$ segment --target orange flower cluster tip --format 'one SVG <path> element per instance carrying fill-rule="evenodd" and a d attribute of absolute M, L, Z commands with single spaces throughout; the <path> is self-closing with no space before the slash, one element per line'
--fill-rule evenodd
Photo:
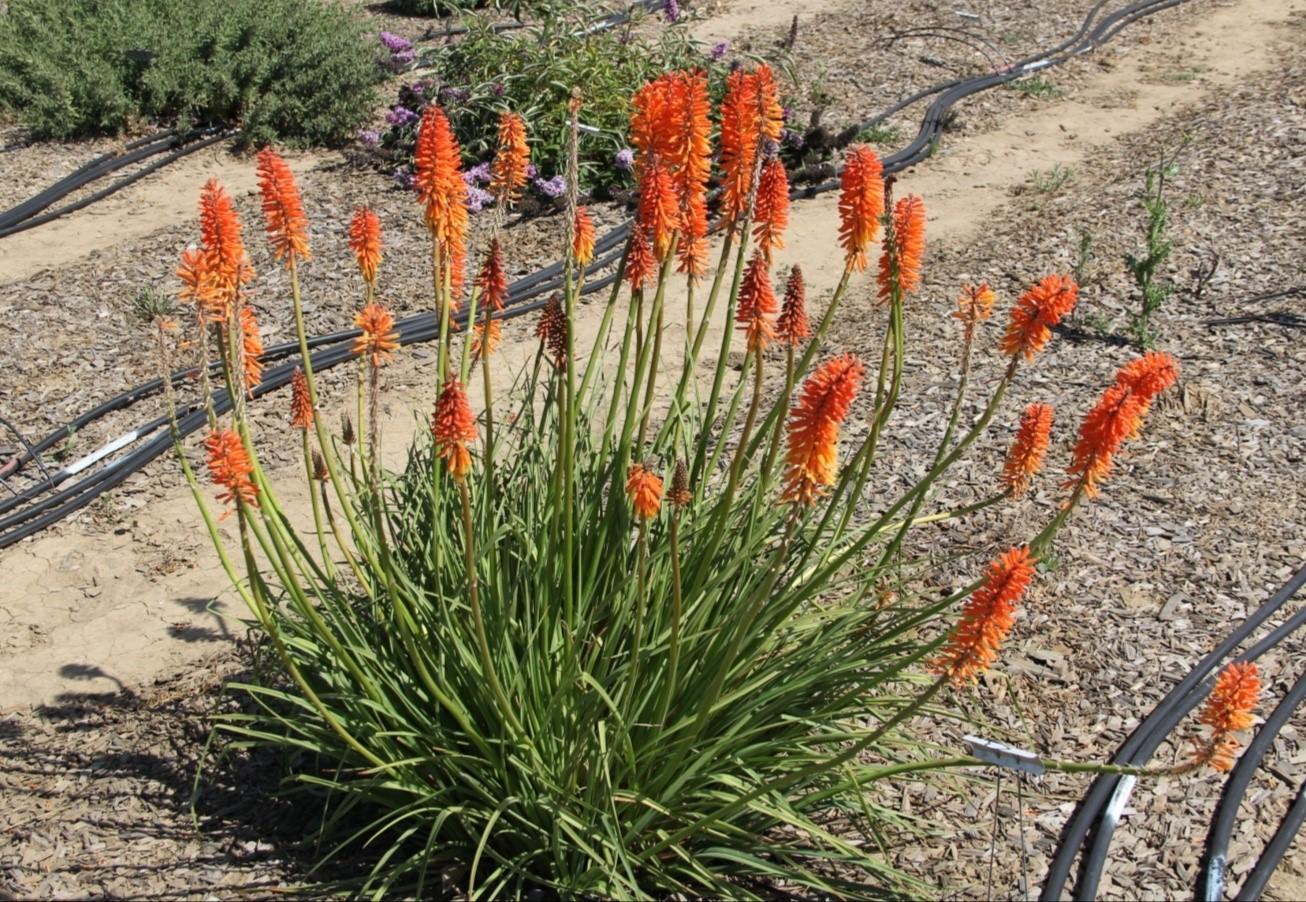
<path fill-rule="evenodd" d="M 556 367 L 562 367 L 567 360 L 568 330 L 568 323 L 558 295 L 554 293 L 547 301 L 536 329 L 535 335 L 540 339 Z"/>
<path fill-rule="evenodd" d="M 856 272 L 864 271 L 868 264 L 867 252 L 870 244 L 876 237 L 884 211 L 884 188 L 882 163 L 873 150 L 867 145 L 855 145 L 850 150 L 841 177 L 841 191 L 839 203 L 840 223 L 840 244 L 844 248 L 846 266 Z"/>
<path fill-rule="evenodd" d="M 777 156 L 771 156 L 762 168 L 755 205 L 753 234 L 757 247 L 769 260 L 773 250 L 783 248 L 783 233 L 789 222 L 789 186 L 787 173 L 782 161 Z"/>
<path fill-rule="evenodd" d="M 355 325 L 363 332 L 354 341 L 352 349 L 354 354 L 367 356 L 372 366 L 378 366 L 390 360 L 394 350 L 399 347 L 398 334 L 394 329 L 394 318 L 387 308 L 378 303 L 371 303 L 364 307 L 355 317 Z"/>
<path fill-rule="evenodd" d="M 1030 360 L 1045 346 L 1051 337 L 1051 328 L 1072 311 L 1077 301 L 1078 286 L 1071 276 L 1054 274 L 1045 277 L 1022 294 L 1011 311 L 1009 323 L 1001 345 L 1003 353 L 1013 357 L 1019 354 Z"/>
<path fill-rule="evenodd" d="M 663 489 L 663 480 L 640 464 L 634 464 L 629 468 L 626 492 L 636 516 L 646 521 L 656 516 L 660 508 Z"/>
<path fill-rule="evenodd" d="M 827 361 L 805 382 L 801 396 L 789 413 L 785 483 L 782 498 L 786 502 L 807 504 L 814 500 L 824 486 L 833 485 L 837 475 L 838 441 L 839 428 L 849 412 L 865 374 L 865 367 L 855 355 L 845 354 Z"/>
<path fill-rule="evenodd" d="M 466 186 L 461 173 L 461 151 L 447 116 L 437 104 L 430 104 L 424 111 L 419 127 L 414 154 L 415 176 L 414 186 L 425 209 L 425 221 L 438 245 L 440 266 L 450 282 L 454 299 L 460 295 L 466 256 L 466 237 L 468 226 L 468 212 L 466 204 Z M 455 301 L 451 309 L 458 309 Z"/>
<path fill-rule="evenodd" d="M 1098 403 L 1084 418 L 1068 473 L 1083 481 L 1085 494 L 1091 497 L 1097 494 L 1099 484 L 1109 476 L 1113 457 L 1125 440 L 1135 437 L 1141 428 L 1142 420 L 1156 396 L 1177 381 L 1179 370 L 1177 362 L 1171 355 L 1161 352 L 1150 352 L 1121 368 L 1114 384 L 1107 389 Z"/>
<path fill-rule="evenodd" d="M 572 253 L 577 265 L 581 267 L 587 266 L 593 259 L 595 246 L 596 232 L 593 220 L 586 206 L 578 206 L 573 220 L 572 243 Z"/>
<path fill-rule="evenodd" d="M 208 270 L 221 286 L 232 286 L 236 284 L 239 271 L 246 264 L 246 256 L 239 220 L 230 197 L 222 186 L 214 179 L 210 179 L 201 187 L 200 206 L 201 239 Z"/>
<path fill-rule="evenodd" d="M 242 353 L 243 379 L 246 390 L 251 392 L 261 383 L 263 366 L 260 360 L 264 350 L 260 329 L 253 308 L 244 305 L 239 312 L 239 318 L 242 341 Z"/>
<path fill-rule="evenodd" d="M 637 151 L 635 167 L 643 195 L 652 192 L 645 179 L 649 168 L 659 165 L 669 177 L 675 200 L 675 227 L 680 233 L 678 249 L 679 270 L 697 278 L 707 269 L 707 215 L 706 192 L 711 165 L 711 124 L 707 77 L 703 71 L 682 71 L 668 73 L 641 87 L 632 98 L 631 141 Z M 659 248 L 668 246 L 656 240 L 654 244 Z"/>
<path fill-rule="evenodd" d="M 740 221 L 748 211 L 758 153 L 763 149 L 763 142 L 779 140 L 783 125 L 783 112 L 773 71 L 767 65 L 760 65 L 754 70 L 737 69 L 727 77 L 726 94 L 721 107 L 720 157 L 723 172 L 722 191 L 722 212 L 727 222 L 732 225 Z"/>
<path fill-rule="evenodd" d="M 259 492 L 252 479 L 253 466 L 238 434 L 229 428 L 210 432 L 204 443 L 207 454 L 207 465 L 213 482 L 225 490 L 216 497 L 224 503 L 234 502 L 256 506 Z"/>
<path fill-rule="evenodd" d="M 374 284 L 382 255 L 381 223 L 378 215 L 367 206 L 361 206 L 353 215 L 349 228 L 349 245 L 354 254 L 360 271 L 367 284 Z"/>
<path fill-rule="evenodd" d="M 492 243 L 474 283 L 481 291 L 481 304 L 484 310 L 503 310 L 508 294 L 508 281 L 503 267 L 501 246 L 498 238 L 492 239 Z"/>
<path fill-rule="evenodd" d="M 446 462 L 450 473 L 456 481 L 462 481 L 470 470 L 471 460 L 468 444 L 477 438 L 476 421 L 461 382 L 455 378 L 449 378 L 437 399 L 431 428 L 438 456 Z"/>
<path fill-rule="evenodd" d="M 1235 732 L 1248 729 L 1253 725 L 1253 711 L 1259 699 L 1262 689 L 1255 662 L 1234 662 L 1225 667 L 1220 673 L 1200 716 L 1200 722 L 1211 727 L 1212 733 L 1206 741 L 1199 741 L 1193 765 L 1209 764 L 1218 771 L 1227 772 L 1232 769 L 1239 745 Z"/>
<path fill-rule="evenodd" d="M 922 199 L 916 195 L 908 195 L 895 202 L 890 233 L 886 239 L 880 262 L 879 283 L 879 299 L 886 303 L 896 292 L 899 298 L 904 298 L 919 287 L 921 276 L 921 265 L 924 246 L 925 211 Z"/>
<path fill-rule="evenodd" d="M 257 156 L 257 172 L 267 233 L 277 260 L 285 260 L 288 266 L 297 260 L 307 260 L 310 256 L 307 218 L 304 212 L 300 194 L 290 167 L 272 148 L 264 148 Z"/>
<path fill-rule="evenodd" d="M 1026 491 L 1033 477 L 1039 472 L 1049 444 L 1054 411 L 1050 405 L 1035 403 L 1029 405 L 1022 416 L 1016 437 L 1005 461 L 1001 484 L 1013 497 L 1018 497 Z"/>
<path fill-rule="evenodd" d="M 307 380 L 302 370 L 297 366 L 292 374 L 291 386 L 292 390 L 291 401 L 291 427 L 307 430 L 313 426 L 315 416 L 310 396 Z"/>
<path fill-rule="evenodd" d="M 502 328 L 501 321 L 497 319 L 487 319 L 473 324 L 471 352 L 473 359 L 479 361 L 482 356 L 492 355 L 502 341 Z"/>
<path fill-rule="evenodd" d="M 932 662 L 931 669 L 936 673 L 949 679 L 955 687 L 973 681 L 996 661 L 1000 647 L 1014 625 L 1016 605 L 1030 584 L 1035 573 L 1035 562 L 1026 546 L 1018 546 L 1007 551 L 990 564 L 982 585 L 971 594 L 964 606 L 961 620 L 939 657 Z"/>
<path fill-rule="evenodd" d="M 787 284 L 781 311 L 776 323 L 776 333 L 779 340 L 794 347 L 812 335 L 805 307 L 805 284 L 802 271 L 796 263 L 791 269 Z"/>
<path fill-rule="evenodd" d="M 738 298 L 737 321 L 739 328 L 745 331 L 748 351 L 762 351 L 776 335 L 773 318 L 779 309 L 772 285 L 766 259 L 759 247 L 751 258 L 743 278 Z"/>
<path fill-rule="evenodd" d="M 659 261 L 664 260 L 669 252 L 679 225 L 679 207 L 672 177 L 661 160 L 655 160 L 645 167 L 641 176 L 640 195 L 636 220 L 637 228 L 650 238 L 654 255 Z"/>
<path fill-rule="evenodd" d="M 985 281 L 977 286 L 969 284 L 963 285 L 961 294 L 958 300 L 958 309 L 950 315 L 962 322 L 964 329 L 964 340 L 969 344 L 973 339 L 975 330 L 979 322 L 986 321 L 990 317 L 996 296 Z"/>
<path fill-rule="evenodd" d="M 656 270 L 657 262 L 642 228 L 632 228 L 624 265 L 625 269 L 624 274 L 632 292 L 640 289 L 652 279 Z"/>
<path fill-rule="evenodd" d="M 501 205 L 515 203 L 527 181 L 530 156 L 524 120 L 518 113 L 500 112 L 498 127 L 498 142 L 495 156 L 491 165 L 490 191 Z"/>

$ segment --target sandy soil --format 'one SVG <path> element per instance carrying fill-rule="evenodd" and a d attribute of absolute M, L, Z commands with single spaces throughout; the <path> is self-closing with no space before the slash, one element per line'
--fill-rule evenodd
<path fill-rule="evenodd" d="M 0 591 L 6 665 L 0 673 L 0 711 L 147 695 L 151 682 L 193 668 L 240 633 L 224 577 L 201 536 L 189 494 L 167 491 L 161 499 L 123 511 L 108 529 L 59 529 L 0 553 L 7 579 Z M 1199 0 L 1172 16 L 1170 32 L 1153 42 L 1107 47 L 1077 66 L 1073 91 L 1045 100 L 1024 100 L 991 131 L 949 135 L 937 155 L 901 178 L 898 191 L 919 193 L 927 199 L 931 246 L 959 247 L 984 236 L 991 219 L 1016 196 L 1030 192 L 1032 173 L 1057 166 L 1082 170 L 1098 151 L 1129 141 L 1172 114 L 1280 63 L 1291 54 L 1280 48 L 1288 22 L 1301 15 L 1303 0 L 1244 0 L 1223 5 Z M 252 188 L 252 164 L 215 155 L 194 160 L 166 189 L 157 185 L 147 207 L 122 201 L 142 214 L 117 226 L 109 207 L 68 219 L 64 233 L 37 230 L 21 254 L 5 246 L 0 282 L 150 233 L 154 215 L 190 219 L 197 186 L 213 171 L 247 194 Z M 839 277 L 839 261 L 828 250 L 835 245 L 835 198 L 828 195 L 796 204 L 779 267 L 800 261 L 818 307 Z M 415 354 L 392 370 L 387 446 L 395 460 L 411 425 L 408 406 L 430 403 L 424 360 Z M 783 28 L 790 15 L 777 6 L 745 2 L 732 4 L 703 34 L 734 34 L 739 24 Z M 527 322 L 511 325 L 504 360 L 524 361 L 533 349 Z M 299 172 L 326 171 L 330 159 L 306 157 L 294 161 Z M 869 309 L 863 289 L 843 315 L 854 320 Z M 1278 885 L 1278 898 L 1293 898 L 1293 874 Z M 596 305 L 587 312 L 582 331 L 596 324 Z M 684 306 L 673 297 L 667 309 L 678 312 Z M 276 417 L 268 414 L 264 428 L 275 429 Z"/>

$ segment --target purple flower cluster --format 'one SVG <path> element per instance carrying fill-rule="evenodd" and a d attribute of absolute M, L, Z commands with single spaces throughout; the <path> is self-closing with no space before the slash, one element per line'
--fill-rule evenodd
<path fill-rule="evenodd" d="M 782 142 L 795 149 L 802 149 L 806 143 L 804 137 L 800 132 L 786 128 L 782 133 Z"/>
<path fill-rule="evenodd" d="M 709 53 L 710 59 L 715 62 L 719 62 L 724 57 L 731 47 L 731 42 L 728 40 L 721 40 L 713 45 Z"/>
<path fill-rule="evenodd" d="M 536 178 L 533 183 L 536 189 L 542 194 L 550 198 L 557 198 L 561 196 L 565 193 L 567 186 L 565 178 L 561 175 L 556 175 L 552 178 L 547 180 Z"/>
<path fill-rule="evenodd" d="M 468 186 L 480 185 L 487 184 L 491 179 L 490 164 L 487 160 L 472 167 L 463 173 L 463 179 Z"/>
<path fill-rule="evenodd" d="M 380 141 L 380 133 L 374 129 L 361 129 L 358 134 L 358 140 L 365 145 L 371 147 L 375 147 Z"/>
<path fill-rule="evenodd" d="M 440 91 L 441 98 L 447 102 L 458 102 L 466 100 L 469 95 L 469 91 L 465 88 L 450 86 L 445 86 Z"/>
<path fill-rule="evenodd" d="M 412 189 L 415 182 L 415 178 L 413 174 L 402 167 L 395 169 L 392 175 L 393 180 L 402 187 L 406 189 Z"/>
<path fill-rule="evenodd" d="M 669 23 L 674 23 L 679 19 L 681 12 L 680 6 L 677 0 L 666 0 L 664 8 L 664 14 L 665 20 Z"/>
<path fill-rule="evenodd" d="M 467 206 L 469 211 L 476 214 L 493 201 L 493 195 L 479 187 L 469 184 L 467 191 Z"/>
<path fill-rule="evenodd" d="M 614 157 L 614 164 L 616 168 L 623 172 L 629 172 L 633 169 L 634 161 L 634 151 L 630 148 L 623 148 L 616 153 Z"/>
<path fill-rule="evenodd" d="M 385 31 L 381 31 L 378 36 L 381 43 L 392 54 L 396 54 L 404 52 L 411 51 L 413 47 L 413 43 L 401 36 Z"/>
<path fill-rule="evenodd" d="M 416 121 L 420 118 L 417 113 L 410 109 L 401 105 L 395 105 L 386 115 L 386 122 L 398 128 Z"/>

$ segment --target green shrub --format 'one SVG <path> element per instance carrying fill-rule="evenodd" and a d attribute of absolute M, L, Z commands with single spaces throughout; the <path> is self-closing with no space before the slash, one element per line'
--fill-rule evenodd
<path fill-rule="evenodd" d="M 484 161 L 491 155 L 499 111 L 510 110 L 521 114 L 527 123 L 533 161 L 544 178 L 563 172 L 567 107 L 572 85 L 581 86 L 585 107 L 580 145 L 580 178 L 586 189 L 604 197 L 626 180 L 626 173 L 614 165 L 614 156 L 627 145 L 626 133 L 631 89 L 675 68 L 708 68 L 713 96 L 719 98 L 725 71 L 691 40 L 683 26 L 659 22 L 651 29 L 612 29 L 584 35 L 583 29 L 594 17 L 594 8 L 569 1 L 547 4 L 547 10 L 532 29 L 496 33 L 482 16 L 468 17 L 469 35 L 451 44 L 423 48 L 419 63 L 429 74 L 400 90 L 396 108 L 416 112 L 434 96 L 446 108 L 468 161 Z M 385 133 L 382 145 L 403 165 L 410 161 L 416 134 L 416 119 L 397 124 Z"/>
<path fill-rule="evenodd" d="M 375 101 L 375 86 L 381 78 L 373 42 L 364 38 L 363 20 L 338 3 L 295 0 L 234 0 L 218 3 L 201 0 L 14 0 L 0 20 L 0 103 L 39 138 L 64 138 L 119 133 L 150 123 L 179 125 L 239 124 L 246 142 L 330 143 L 350 136 L 367 118 Z"/>

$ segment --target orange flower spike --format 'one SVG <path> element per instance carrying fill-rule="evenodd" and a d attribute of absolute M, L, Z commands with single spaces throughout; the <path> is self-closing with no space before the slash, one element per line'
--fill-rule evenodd
<path fill-rule="evenodd" d="M 904 298 L 919 287 L 921 278 L 921 266 L 924 244 L 925 211 L 922 199 L 916 195 L 907 195 L 896 202 L 894 208 L 891 241 L 886 241 L 880 262 L 879 285 L 879 300 L 887 303 L 896 287 L 899 296 Z M 889 251 L 892 245 L 892 259 Z"/>
<path fill-rule="evenodd" d="M 674 96 L 674 73 L 668 73 L 644 85 L 635 92 L 631 100 L 632 110 L 629 134 L 631 142 L 638 152 L 636 158 L 636 175 L 642 176 L 644 169 L 656 159 L 669 158 L 673 152 L 678 114 Z"/>
<path fill-rule="evenodd" d="M 865 375 L 865 367 L 855 355 L 845 354 L 827 361 L 805 382 L 802 392 L 789 414 L 785 485 L 781 500 L 793 503 L 811 503 L 824 486 L 834 485 L 837 475 L 838 439 L 839 428 L 849 411 Z"/>
<path fill-rule="evenodd" d="M 1050 405 L 1035 403 L 1029 405 L 1022 416 L 1016 437 L 1005 461 L 1001 484 L 1013 497 L 1019 497 L 1026 491 L 1032 479 L 1040 471 L 1049 443 L 1054 411 Z"/>
<path fill-rule="evenodd" d="M 738 222 L 746 213 L 759 137 L 759 125 L 757 121 L 758 85 L 752 74 L 738 68 L 727 76 L 725 96 L 721 106 L 720 151 L 720 163 L 723 171 L 722 186 L 722 214 L 730 225 Z"/>
<path fill-rule="evenodd" d="M 487 322 L 476 322 L 473 327 L 471 352 L 473 359 L 479 361 L 483 355 L 492 355 L 502 341 L 502 328 L 501 321 L 497 319 L 492 319 Z"/>
<path fill-rule="evenodd" d="M 501 246 L 498 238 L 494 238 L 474 284 L 481 290 L 481 303 L 483 307 L 497 311 L 504 309 L 508 293 L 508 282 L 503 267 Z"/>
<path fill-rule="evenodd" d="M 434 438 L 438 456 L 446 462 L 451 476 L 460 483 L 471 469 L 471 459 L 468 444 L 477 438 L 476 421 L 461 382 L 455 378 L 450 378 L 445 384 L 436 402 L 431 431 Z"/>
<path fill-rule="evenodd" d="M 789 183 L 784 165 L 778 157 L 772 156 L 763 166 L 756 199 L 753 234 L 758 248 L 769 260 L 774 249 L 783 248 L 783 233 L 789 222 Z"/>
<path fill-rule="evenodd" d="M 798 265 L 794 264 L 791 269 L 780 314 L 776 324 L 777 337 L 786 344 L 795 346 L 811 336 L 811 329 L 805 307 L 805 284 L 802 272 Z"/>
<path fill-rule="evenodd" d="M 710 175 L 712 150 L 711 139 L 710 100 L 706 73 L 700 71 L 673 73 L 674 102 L 680 118 L 669 153 L 683 209 L 687 208 L 696 194 L 704 193 Z"/>
<path fill-rule="evenodd" d="M 1010 320 L 1001 344 L 1002 352 L 1009 356 L 1023 355 L 1029 361 L 1044 348 L 1051 337 L 1051 327 L 1056 325 L 1073 310 L 1077 300 L 1078 287 L 1072 277 L 1065 275 L 1049 275 L 1023 293 L 1011 310 Z"/>
<path fill-rule="evenodd" d="M 578 206 L 575 212 L 572 234 L 572 252 L 577 265 L 581 267 L 587 266 L 593 260 L 596 236 L 596 229 L 592 218 L 586 206 Z"/>
<path fill-rule="evenodd" d="M 349 245 L 354 254 L 360 271 L 365 281 L 370 284 L 375 283 L 378 268 L 382 258 L 382 244 L 381 223 L 377 214 L 366 206 L 361 206 L 353 215 L 349 228 Z"/>
<path fill-rule="evenodd" d="M 1026 546 L 1018 546 L 1007 551 L 990 564 L 983 583 L 968 599 L 964 606 L 961 620 L 939 657 L 932 662 L 931 669 L 937 674 L 947 677 L 954 686 L 960 686 L 973 681 L 996 661 L 1001 645 L 1014 625 L 1016 605 L 1030 584 L 1035 573 L 1035 562 Z"/>
<path fill-rule="evenodd" d="M 257 507 L 259 490 L 252 478 L 253 466 L 238 434 L 229 428 L 210 432 L 204 443 L 207 454 L 207 464 L 212 480 L 224 490 L 216 497 L 223 503 L 246 504 Z"/>
<path fill-rule="evenodd" d="M 207 320 L 220 321 L 225 318 L 223 311 L 225 302 L 216 297 L 216 288 L 212 274 L 208 269 L 208 259 L 202 249 L 192 247 L 183 250 L 176 274 L 182 283 L 182 288 L 179 292 L 179 298 L 184 301 L 193 301 L 204 313 Z"/>
<path fill-rule="evenodd" d="M 242 282 L 252 277 L 247 261 L 239 221 L 230 197 L 216 180 L 211 179 L 201 188 L 200 207 L 200 222 L 202 246 L 205 257 L 205 270 L 213 280 L 216 290 L 232 293 Z"/>
<path fill-rule="evenodd" d="M 636 226 L 651 237 L 655 257 L 660 261 L 666 258 L 679 225 L 679 210 L 672 178 L 660 160 L 656 160 L 644 169 L 641 179 L 641 187 Z"/>
<path fill-rule="evenodd" d="M 637 226 L 631 230 L 630 242 L 625 261 L 625 277 L 632 291 L 638 290 L 651 280 L 656 269 L 656 261 L 643 230 Z"/>
<path fill-rule="evenodd" d="M 629 467 L 626 491 L 636 517 L 646 521 L 656 516 L 660 510 L 663 490 L 663 480 L 639 463 Z"/>
<path fill-rule="evenodd" d="M 768 64 L 762 63 L 752 72 L 755 83 L 759 136 L 773 143 L 779 141 L 783 133 L 784 121 L 784 112 L 779 97 L 779 88 L 773 71 Z"/>
<path fill-rule="evenodd" d="M 313 427 L 315 416 L 311 401 L 306 377 L 300 368 L 296 367 L 292 374 L 291 417 L 290 421 L 292 428 L 306 429 Z"/>
<path fill-rule="evenodd" d="M 1250 728 L 1254 721 L 1252 713 L 1261 695 L 1261 685 L 1256 665 L 1251 662 L 1232 662 L 1221 671 L 1200 716 L 1200 722 L 1213 728 L 1209 740 L 1197 742 L 1197 749 L 1191 767 L 1207 764 L 1219 772 L 1232 771 L 1241 743 L 1232 733 Z"/>
<path fill-rule="evenodd" d="M 867 254 L 870 244 L 876 237 L 884 211 L 883 165 L 873 150 L 865 145 L 857 145 L 851 148 L 841 176 L 841 190 L 839 209 L 841 219 L 840 242 L 845 251 L 846 265 L 854 272 L 864 271 L 868 264 Z"/>
<path fill-rule="evenodd" d="M 710 244 L 706 236 L 708 231 L 707 208 L 705 192 L 697 191 L 691 195 L 688 203 L 682 212 L 681 235 L 677 247 L 677 271 L 687 275 L 692 281 L 701 278 L 708 272 Z"/>
<path fill-rule="evenodd" d="M 1218 733 L 1228 733 L 1249 729 L 1254 721 L 1252 713 L 1259 699 L 1262 689 L 1256 664 L 1252 662 L 1233 662 L 1225 667 L 1220 673 L 1199 718 L 1201 723 L 1210 726 Z"/>
<path fill-rule="evenodd" d="M 367 356 L 373 366 L 378 366 L 390 360 L 395 349 L 399 347 L 398 332 L 394 330 L 394 316 L 380 303 L 371 303 L 362 309 L 355 317 L 355 326 L 361 330 L 362 334 L 354 339 L 352 349 L 354 354 Z"/>
<path fill-rule="evenodd" d="M 448 118 L 438 105 L 430 104 L 425 109 L 419 126 L 414 155 L 415 175 L 414 186 L 420 202 L 424 204 L 426 224 L 438 241 L 447 246 L 460 248 L 464 243 L 468 225 L 468 213 L 466 205 L 466 186 L 461 175 L 461 152 Z"/>
<path fill-rule="evenodd" d="M 1117 374 L 1117 383 L 1125 385 L 1135 394 L 1142 398 L 1144 404 L 1149 406 L 1154 398 L 1177 381 L 1179 374 L 1178 361 L 1171 355 L 1164 352 L 1148 351 L 1142 357 L 1128 363 Z"/>
<path fill-rule="evenodd" d="M 1116 382 L 1107 389 L 1098 403 L 1084 418 L 1068 473 L 1083 480 L 1085 493 L 1090 497 L 1097 495 L 1099 484 L 1110 475 L 1113 457 L 1125 440 L 1136 436 L 1153 399 L 1178 379 L 1178 364 L 1170 354 L 1152 353 L 1121 368 Z"/>
<path fill-rule="evenodd" d="M 771 282 L 767 261 L 759 247 L 751 258 L 743 278 L 738 298 L 737 321 L 739 327 L 746 332 L 748 351 L 762 351 L 776 335 L 773 319 L 778 307 Z"/>
<path fill-rule="evenodd" d="M 976 286 L 968 284 L 963 285 L 961 294 L 958 300 L 958 309 L 950 315 L 961 321 L 964 328 L 964 340 L 968 343 L 973 340 L 975 329 L 980 322 L 987 320 L 990 316 L 996 297 L 986 282 Z"/>
<path fill-rule="evenodd" d="M 239 316 L 242 341 L 242 350 L 243 376 L 246 389 L 251 392 L 261 383 L 263 366 L 260 360 L 264 350 L 260 329 L 253 308 L 244 305 L 239 312 Z"/>
<path fill-rule="evenodd" d="M 307 216 L 304 212 L 301 197 L 292 171 L 286 162 L 269 146 L 258 153 L 256 170 L 261 194 L 267 234 L 277 260 L 284 260 L 288 265 L 293 261 L 304 261 L 310 258 Z"/>
<path fill-rule="evenodd" d="M 522 188 L 526 185 L 530 154 L 527 142 L 525 123 L 519 113 L 501 112 L 499 119 L 497 151 L 492 163 L 489 190 L 500 204 L 509 205 L 519 200 Z"/>

